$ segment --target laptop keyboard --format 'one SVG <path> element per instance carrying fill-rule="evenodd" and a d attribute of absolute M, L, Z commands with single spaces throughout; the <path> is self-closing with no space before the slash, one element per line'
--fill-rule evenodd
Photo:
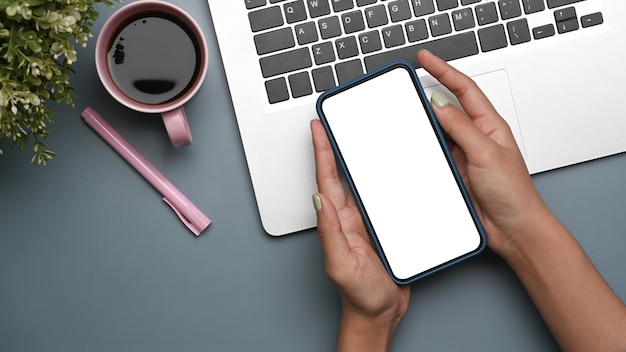
<path fill-rule="evenodd" d="M 603 17 L 601 12 L 578 14 L 574 4 L 583 0 L 332 0 L 244 0 L 248 14 L 269 103 L 273 104 L 322 92 L 359 76 L 396 59 L 404 59 L 419 67 L 414 55 L 420 49 L 426 49 L 448 61 L 526 43 L 602 24 Z M 553 12 L 552 21 L 530 29 L 527 17 L 545 11 Z"/>

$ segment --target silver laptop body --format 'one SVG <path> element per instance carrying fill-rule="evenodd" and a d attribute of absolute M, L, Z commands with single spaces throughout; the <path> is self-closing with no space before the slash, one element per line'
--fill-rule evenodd
<path fill-rule="evenodd" d="M 621 99 L 626 93 L 626 66 L 624 62 L 626 35 L 626 1 L 616 0 L 386 0 L 208 0 L 262 223 L 269 235 L 278 236 L 314 227 L 316 220 L 310 196 L 317 191 L 309 122 L 316 118 L 315 101 L 322 90 L 355 77 L 360 63 L 363 73 L 392 59 L 412 59 L 419 48 L 427 48 L 475 79 L 510 125 L 532 174 L 626 151 L 626 105 Z M 439 84 L 419 69 L 418 72 L 428 92 Z M 278 25 L 278 16 L 282 16 L 282 25 Z M 440 49 L 442 43 L 452 48 Z M 300 63 L 289 62 L 296 57 Z"/>

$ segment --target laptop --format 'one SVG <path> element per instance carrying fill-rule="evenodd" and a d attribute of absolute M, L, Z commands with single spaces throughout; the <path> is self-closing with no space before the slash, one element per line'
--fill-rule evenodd
<path fill-rule="evenodd" d="M 625 41 L 626 37 L 626 1 L 610 0 L 265 0 L 208 0 L 262 224 L 268 235 L 279 236 L 304 230 L 316 226 L 316 217 L 311 204 L 311 195 L 316 191 L 314 159 L 309 127 L 310 120 L 317 118 L 314 102 L 322 92 L 396 59 L 405 59 L 414 64 L 427 92 L 443 88 L 418 66 L 414 55 L 422 47 L 445 59 L 476 81 L 510 125 L 531 173 L 538 173 L 626 151 L 626 106 L 621 99 L 626 93 Z"/>

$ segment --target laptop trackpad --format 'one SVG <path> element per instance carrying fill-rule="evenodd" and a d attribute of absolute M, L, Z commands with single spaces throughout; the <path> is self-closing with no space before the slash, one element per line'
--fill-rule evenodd
<path fill-rule="evenodd" d="M 487 96 L 501 116 L 506 120 L 510 127 L 520 149 L 526 159 L 526 153 L 524 147 L 522 136 L 508 77 L 504 69 L 472 76 L 473 79 Z M 430 76 L 420 77 L 420 78 L 427 96 L 430 96 L 434 90 L 438 90 L 447 96 L 453 104 L 460 108 L 460 105 L 454 95 Z"/>

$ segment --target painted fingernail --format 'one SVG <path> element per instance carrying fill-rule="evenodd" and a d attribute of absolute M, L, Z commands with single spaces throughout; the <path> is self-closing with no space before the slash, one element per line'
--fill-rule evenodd
<path fill-rule="evenodd" d="M 434 91 L 431 96 L 431 102 L 438 108 L 442 108 L 449 104 L 450 102 L 448 98 L 445 95 L 438 91 Z"/>
<path fill-rule="evenodd" d="M 316 193 L 315 192 L 312 196 L 314 208 L 315 208 L 316 212 L 320 212 L 322 209 L 322 205 L 321 200 L 318 194 Z"/>

